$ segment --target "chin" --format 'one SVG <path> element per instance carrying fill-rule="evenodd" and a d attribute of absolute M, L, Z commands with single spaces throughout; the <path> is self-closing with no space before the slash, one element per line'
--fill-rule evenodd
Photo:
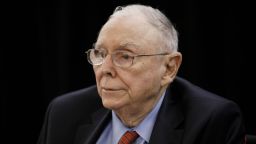
<path fill-rule="evenodd" d="M 121 108 L 122 106 L 122 104 L 118 103 L 114 102 L 116 103 L 110 101 L 104 100 L 103 99 L 102 103 L 105 108 L 112 110 L 117 110 Z"/>

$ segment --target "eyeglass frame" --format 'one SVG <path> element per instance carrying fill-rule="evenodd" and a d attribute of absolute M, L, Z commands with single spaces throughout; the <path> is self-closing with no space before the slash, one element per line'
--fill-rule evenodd
<path fill-rule="evenodd" d="M 144 57 L 151 56 L 167 55 L 168 55 L 172 54 L 168 52 L 161 53 L 151 54 L 138 54 L 130 55 L 128 56 L 132 58 L 131 64 L 127 66 L 124 66 L 117 63 L 114 59 L 115 55 L 118 51 L 114 52 L 110 54 L 106 53 L 105 55 L 104 53 L 105 57 L 104 56 L 102 62 L 98 63 L 100 64 L 94 64 L 91 59 L 90 56 L 90 52 L 98 49 L 90 48 L 92 49 L 88 49 L 85 53 L 87 54 L 87 60 L 91 65 L 95 66 L 99 66 L 103 64 L 107 56 L 107 55 L 111 55 L 111 59 L 113 64 L 118 67 L 124 68 L 128 68 L 134 64 L 134 59 L 137 57 L 141 57 L 146 56 Z"/>

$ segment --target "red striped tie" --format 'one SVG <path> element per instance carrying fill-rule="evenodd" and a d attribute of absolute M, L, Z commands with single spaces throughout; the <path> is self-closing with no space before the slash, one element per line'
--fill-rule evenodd
<path fill-rule="evenodd" d="M 132 144 L 138 137 L 139 136 L 136 131 L 127 131 L 120 139 L 118 143 L 119 144 Z"/>

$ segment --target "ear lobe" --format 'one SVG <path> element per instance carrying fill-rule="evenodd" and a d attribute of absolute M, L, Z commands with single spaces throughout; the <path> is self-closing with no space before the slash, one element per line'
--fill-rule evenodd
<path fill-rule="evenodd" d="M 173 81 L 177 74 L 182 61 L 182 57 L 181 53 L 177 52 L 174 52 L 174 53 L 170 55 L 166 61 L 166 70 L 163 76 L 162 81 L 162 85 L 165 85 L 171 83 Z"/>

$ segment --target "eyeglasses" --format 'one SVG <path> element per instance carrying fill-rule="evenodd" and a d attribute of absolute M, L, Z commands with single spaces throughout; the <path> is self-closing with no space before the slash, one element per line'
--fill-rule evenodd
<path fill-rule="evenodd" d="M 111 54 L 111 58 L 114 65 L 119 67 L 126 68 L 130 67 L 133 63 L 134 59 L 137 57 L 149 56 L 166 55 L 171 54 L 169 53 L 165 53 L 153 54 L 149 54 L 135 55 L 129 52 L 125 51 L 116 51 L 112 53 Z M 108 54 L 107 54 L 106 50 L 88 49 L 90 50 L 86 51 L 87 57 L 88 62 L 93 65 L 98 66 L 102 64 L 103 64 L 105 59 Z"/>

